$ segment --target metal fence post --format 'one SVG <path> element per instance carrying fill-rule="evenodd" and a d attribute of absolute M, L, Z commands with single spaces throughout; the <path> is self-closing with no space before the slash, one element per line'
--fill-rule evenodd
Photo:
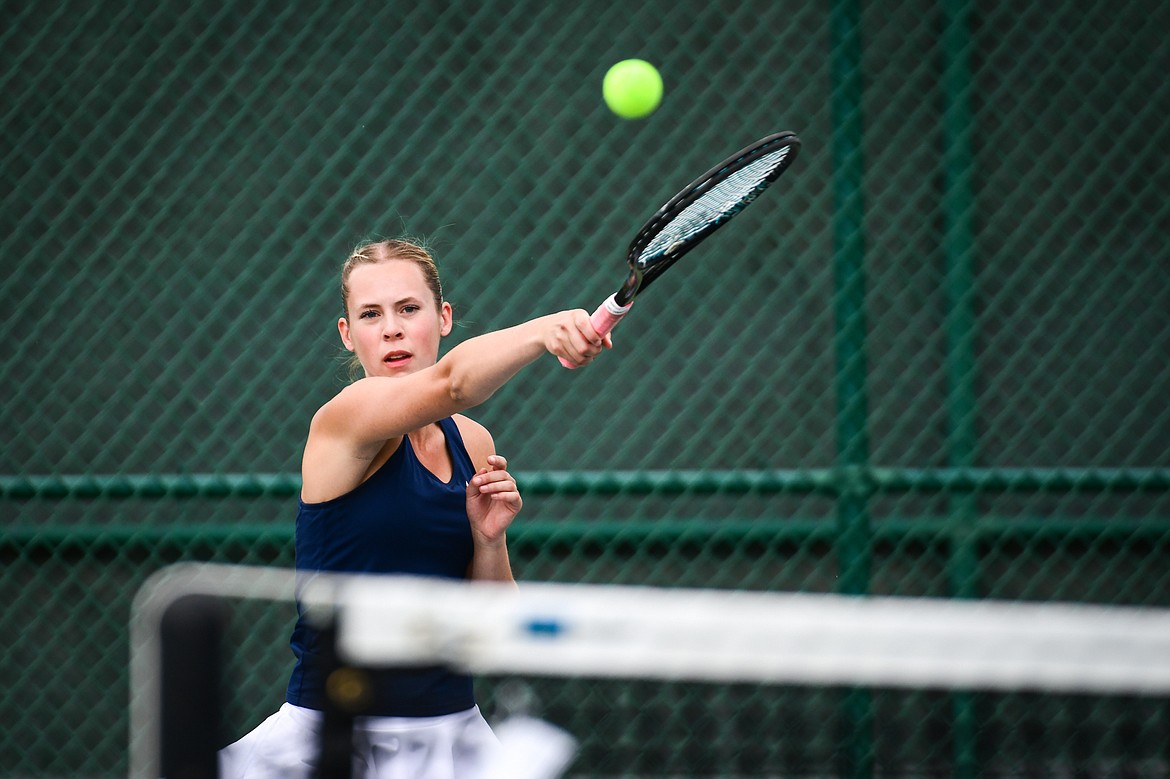
<path fill-rule="evenodd" d="M 836 0 L 831 6 L 831 107 L 834 131 L 832 145 L 834 202 L 833 217 L 836 331 L 837 459 L 845 479 L 838 496 L 838 591 L 850 594 L 864 594 L 869 589 L 870 555 L 868 496 L 860 477 L 868 462 L 865 338 L 865 314 L 863 171 L 862 157 L 860 7 L 857 0 Z M 842 775 L 860 779 L 873 775 L 872 699 L 868 690 L 857 688 L 846 691 L 841 714 L 844 747 Z"/>

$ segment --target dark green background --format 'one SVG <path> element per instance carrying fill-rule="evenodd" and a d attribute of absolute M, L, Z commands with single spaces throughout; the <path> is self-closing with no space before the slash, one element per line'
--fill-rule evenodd
<path fill-rule="evenodd" d="M 591 309 L 622 280 L 625 245 L 652 211 L 700 172 L 753 139 L 784 128 L 801 134 L 802 154 L 777 187 L 660 281 L 616 332 L 617 349 L 583 372 L 539 361 L 472 415 L 487 425 L 520 478 L 527 505 L 511 536 L 521 579 L 1155 604 L 1170 602 L 1170 256 L 1169 6 L 1156 2 L 725 2 L 163 3 L 4 3 L 0 8 L 4 92 L 0 176 L 0 431 L 0 655 L 1 771 L 15 777 L 124 774 L 128 602 L 145 575 L 177 558 L 288 564 L 300 448 L 310 414 L 344 382 L 336 272 L 360 239 L 409 233 L 431 239 L 460 325 L 451 342 L 566 306 Z M 1074 764 L 1164 774 L 1169 716 L 1164 703 L 887 693 L 842 706 L 839 691 L 579 682 L 560 687 L 539 686 L 545 713 L 584 740 L 578 776 L 643 775 L 1044 775 Z M 278 705 L 288 664 L 285 613 L 240 617 L 255 628 L 236 654 L 235 732 Z M 637 55 L 658 64 L 667 86 L 663 106 L 643 122 L 617 120 L 600 101 L 601 77 L 612 62 Z"/>

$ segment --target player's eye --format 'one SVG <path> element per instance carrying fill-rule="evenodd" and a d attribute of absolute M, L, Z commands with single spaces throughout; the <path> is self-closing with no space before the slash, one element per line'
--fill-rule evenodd
<path fill-rule="evenodd" d="M 413 313 L 417 312 L 421 307 L 417 305 L 411 304 L 403 307 L 403 313 Z"/>
<path fill-rule="evenodd" d="M 378 316 L 378 312 L 372 309 L 368 309 L 359 313 L 359 318 L 362 319 L 374 318 Z"/>

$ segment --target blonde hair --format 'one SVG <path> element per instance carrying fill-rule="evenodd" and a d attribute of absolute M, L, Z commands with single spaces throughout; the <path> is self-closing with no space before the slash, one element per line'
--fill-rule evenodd
<path fill-rule="evenodd" d="M 437 308 L 441 307 L 443 299 L 441 282 L 437 265 L 431 254 L 420 242 L 408 239 L 391 239 L 365 243 L 355 248 L 343 265 L 341 273 L 341 292 L 344 316 L 348 317 L 349 290 L 348 281 L 353 270 L 362 265 L 378 264 L 394 260 L 414 262 L 421 269 L 428 287 L 431 291 Z"/>
<path fill-rule="evenodd" d="M 421 270 L 425 281 L 432 294 L 437 309 L 441 309 L 443 300 L 442 286 L 437 265 L 431 254 L 421 241 L 403 238 L 364 243 L 356 247 L 343 264 L 341 272 L 340 287 L 344 317 L 349 319 L 349 279 L 352 272 L 356 267 L 394 261 L 414 262 Z M 348 373 L 351 380 L 359 378 L 362 373 L 362 366 L 356 355 L 350 355 L 348 362 Z"/>

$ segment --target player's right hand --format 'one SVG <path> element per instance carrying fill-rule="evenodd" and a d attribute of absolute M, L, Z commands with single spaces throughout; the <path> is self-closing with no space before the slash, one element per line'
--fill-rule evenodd
<path fill-rule="evenodd" d="M 575 368 L 587 365 L 604 349 L 612 348 L 612 340 L 609 334 L 600 337 L 593 327 L 588 313 L 582 309 L 575 309 L 551 315 L 545 337 L 545 346 L 549 352 Z"/>

